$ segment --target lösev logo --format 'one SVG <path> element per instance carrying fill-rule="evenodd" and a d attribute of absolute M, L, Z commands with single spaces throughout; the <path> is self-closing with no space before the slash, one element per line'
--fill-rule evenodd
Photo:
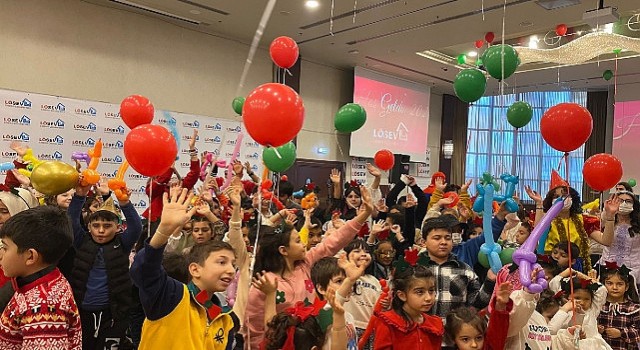
<path fill-rule="evenodd" d="M 97 127 L 95 123 L 91 122 L 90 123 L 86 125 L 82 124 L 74 124 L 74 130 L 81 131 L 95 132 L 97 129 Z"/>
<path fill-rule="evenodd" d="M 74 112 L 78 115 L 82 115 L 86 116 L 95 117 L 97 113 L 97 111 L 94 107 L 91 107 L 87 108 L 76 108 Z"/>
<path fill-rule="evenodd" d="M 137 188 L 131 188 L 132 193 L 135 194 L 145 194 L 146 189 L 146 185 L 145 187 L 144 185 Z"/>
<path fill-rule="evenodd" d="M 106 178 L 112 178 L 116 177 L 117 173 L 117 170 L 114 170 L 114 171 L 110 173 L 106 172 L 102 172 L 101 175 L 102 176 Z"/>
<path fill-rule="evenodd" d="M 104 127 L 104 132 L 107 133 L 115 134 L 119 134 L 121 135 L 125 133 L 125 129 L 122 125 L 118 125 L 118 126 L 114 128 L 112 127 Z"/>
<path fill-rule="evenodd" d="M 30 141 L 30 137 L 28 133 L 23 132 L 18 135 L 8 134 L 4 134 L 3 136 L 3 140 L 8 141 Z"/>
<path fill-rule="evenodd" d="M 258 153 L 254 153 L 252 154 L 248 154 L 244 157 L 247 159 L 259 159 L 260 157 Z"/>
<path fill-rule="evenodd" d="M 191 167 L 190 166 L 190 163 L 188 162 L 180 162 L 180 167 L 184 169 L 187 168 Z"/>
<path fill-rule="evenodd" d="M 4 124 L 27 126 L 31 125 L 31 121 L 30 119 L 27 115 L 23 115 L 23 116 L 18 118 L 18 117 L 13 118 L 11 117 L 4 117 L 3 120 Z"/>
<path fill-rule="evenodd" d="M 205 137 L 204 141 L 205 143 L 220 144 L 222 140 L 221 139 L 219 136 L 214 136 L 216 137 Z"/>
<path fill-rule="evenodd" d="M 30 109 L 32 107 L 32 103 L 29 99 L 25 98 L 21 101 L 15 100 L 8 99 L 10 100 L 5 100 L 5 106 L 9 107 Z"/>
<path fill-rule="evenodd" d="M 41 144 L 60 145 L 63 145 L 64 143 L 64 139 L 62 136 L 58 135 L 54 136 L 56 137 L 40 137 L 38 141 Z"/>
<path fill-rule="evenodd" d="M 40 123 L 40 127 L 43 128 L 65 129 L 65 123 L 62 119 L 58 118 L 57 120 L 53 121 L 41 121 Z"/>
<path fill-rule="evenodd" d="M 227 131 L 232 132 L 240 132 L 242 127 L 238 126 L 234 128 L 229 127 L 228 126 Z"/>
<path fill-rule="evenodd" d="M 183 122 L 182 125 L 183 127 L 192 128 L 199 128 L 200 124 L 197 120 L 192 121 L 194 122 Z"/>
<path fill-rule="evenodd" d="M 181 139 L 184 141 L 190 141 L 192 136 L 193 135 L 182 135 Z M 198 141 L 200 140 L 200 136 L 198 135 L 196 138 L 197 142 Z"/>
<path fill-rule="evenodd" d="M 257 142 L 253 141 L 248 141 L 250 142 L 245 142 L 245 146 L 252 148 L 259 148 L 259 144 Z"/>
<path fill-rule="evenodd" d="M 59 103 L 55 105 L 47 104 L 42 104 L 41 106 L 41 110 L 44 111 L 61 113 L 65 112 L 66 108 L 64 104 L 60 103 Z"/>
<path fill-rule="evenodd" d="M 95 145 L 95 141 L 93 138 L 89 138 L 85 140 L 73 140 L 72 142 L 72 146 L 77 146 L 92 147 Z"/>
<path fill-rule="evenodd" d="M 104 156 L 101 158 L 101 162 L 108 164 L 121 164 L 123 161 L 122 157 L 118 155 L 117 155 L 113 157 L 108 157 Z"/>
<path fill-rule="evenodd" d="M 146 201 L 142 200 L 138 201 L 140 202 L 133 202 L 134 208 L 139 209 L 144 209 L 148 206 L 147 205 Z"/>
<path fill-rule="evenodd" d="M 105 112 L 104 114 L 105 118 L 112 119 L 120 119 L 120 113 L 109 112 Z"/>
<path fill-rule="evenodd" d="M 4 151 L 0 152 L 0 157 L 7 159 L 13 159 L 17 157 L 17 152 L 13 151 Z"/>
<path fill-rule="evenodd" d="M 130 173 L 128 176 L 129 179 L 134 180 L 144 180 L 146 177 L 142 175 L 135 173 Z"/>
<path fill-rule="evenodd" d="M 119 140 L 115 142 L 104 142 L 103 140 L 103 148 L 108 149 L 122 149 L 123 147 L 124 146 L 122 141 Z"/>
<path fill-rule="evenodd" d="M 222 129 L 222 125 L 219 123 L 215 123 L 217 124 L 205 124 L 205 130 L 221 131 Z"/>
<path fill-rule="evenodd" d="M 62 160 L 63 156 L 59 151 L 55 151 L 54 153 L 42 153 L 37 156 L 39 160 Z"/>

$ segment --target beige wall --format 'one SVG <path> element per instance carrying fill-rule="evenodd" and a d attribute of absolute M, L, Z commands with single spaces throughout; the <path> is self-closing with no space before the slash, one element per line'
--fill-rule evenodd
<path fill-rule="evenodd" d="M 235 94 L 249 48 L 246 44 L 190 30 L 153 18 L 75 0 L 3 0 L 0 18 L 0 88 L 90 100 L 118 103 L 127 95 L 135 93 L 149 97 L 159 109 L 223 118 L 236 118 L 230 106 Z M 300 91 L 306 107 L 306 119 L 298 140 L 298 158 L 348 161 L 349 135 L 336 136 L 333 130 L 333 116 L 339 107 L 352 100 L 353 72 L 303 60 Z M 240 95 L 246 95 L 256 86 L 271 80 L 271 64 L 267 50 L 259 49 Z M 432 153 L 432 169 L 437 169 L 442 96 L 432 94 L 428 143 Z M 317 147 L 326 147 L 330 152 L 326 155 L 317 154 Z M 342 148 L 342 154 L 337 146 L 337 138 Z"/>

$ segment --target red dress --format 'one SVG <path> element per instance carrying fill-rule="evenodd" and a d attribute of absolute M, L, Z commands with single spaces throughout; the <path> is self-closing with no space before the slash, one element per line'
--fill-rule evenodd
<path fill-rule="evenodd" d="M 379 313 L 376 313 L 375 334 L 373 349 L 377 350 L 386 349 L 405 349 L 428 350 L 441 349 L 442 339 L 444 333 L 443 322 L 439 317 L 428 315 L 423 313 L 423 322 L 420 324 L 414 323 L 410 324 L 401 316 L 391 310 Z"/>

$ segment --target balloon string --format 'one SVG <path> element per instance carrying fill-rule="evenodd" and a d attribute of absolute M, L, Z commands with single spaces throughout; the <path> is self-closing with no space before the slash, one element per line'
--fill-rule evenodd
<path fill-rule="evenodd" d="M 148 216 L 147 220 L 148 222 L 147 233 L 147 237 L 150 238 L 151 236 L 151 228 L 152 208 L 151 204 L 153 197 L 152 198 L 153 192 L 152 194 L 153 186 L 153 181 L 154 181 L 153 177 L 150 177 L 149 188 L 149 197 Z"/>
<path fill-rule="evenodd" d="M 329 31 L 331 36 L 334 36 L 333 29 L 333 20 L 334 14 L 335 0 L 333 0 L 331 1 L 330 14 L 330 27 Z"/>
<path fill-rule="evenodd" d="M 570 221 L 570 216 L 566 223 L 567 241 L 567 247 L 569 263 L 569 277 L 570 291 L 570 295 L 572 302 L 572 310 L 573 308 L 572 317 L 574 327 L 577 323 L 576 312 L 574 297 L 574 287 L 573 280 L 572 263 L 571 244 Z M 569 153 L 565 152 L 564 156 L 565 164 L 565 175 L 568 181 L 566 186 L 567 196 L 570 196 L 570 189 L 569 184 L 570 180 L 569 176 Z M 568 214 L 571 216 L 571 213 Z"/>
<path fill-rule="evenodd" d="M 278 158 L 282 159 L 282 157 L 277 148 L 278 147 L 272 147 L 272 149 L 273 149 L 275 153 Z"/>
<path fill-rule="evenodd" d="M 516 174 L 517 153 L 517 144 L 518 128 L 516 128 L 514 132 L 513 144 L 512 155 L 512 162 L 511 173 L 512 175 Z"/>
<path fill-rule="evenodd" d="M 260 41 L 270 17 L 273 10 L 276 4 L 277 0 L 269 0 L 266 6 L 261 18 L 258 26 L 254 35 L 248 56 L 245 63 L 239 84 L 236 91 L 235 96 L 239 96 L 241 90 L 244 86 L 245 81 L 254 56 L 257 49 Z"/>
<path fill-rule="evenodd" d="M 337 130 L 335 131 L 334 132 L 336 140 L 336 143 L 338 147 L 339 151 L 342 157 L 344 154 L 343 150 L 339 141 L 338 132 Z"/>
<path fill-rule="evenodd" d="M 617 89 L 618 63 L 618 54 L 616 53 L 615 65 L 614 82 L 614 104 L 616 101 Z"/>
<path fill-rule="evenodd" d="M 483 21 L 485 20 L 484 2 L 484 0 L 482 0 L 481 9 Z"/>
<path fill-rule="evenodd" d="M 353 14 L 352 22 L 354 25 L 356 21 L 357 7 L 357 0 L 354 1 Z"/>

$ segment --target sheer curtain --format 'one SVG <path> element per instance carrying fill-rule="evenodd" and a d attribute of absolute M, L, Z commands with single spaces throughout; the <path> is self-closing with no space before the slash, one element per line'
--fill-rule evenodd
<path fill-rule="evenodd" d="M 593 130 L 591 136 L 587 141 L 584 148 L 584 160 L 588 159 L 592 155 L 605 152 L 607 115 L 608 107 L 608 91 L 595 91 L 593 92 L 588 92 L 586 106 L 593 118 Z M 585 183 L 582 189 L 583 194 L 582 198 L 585 203 L 590 202 L 598 197 L 598 193 L 596 193 Z"/>
<path fill-rule="evenodd" d="M 467 139 L 466 167 L 465 176 L 469 179 L 477 179 L 486 171 L 497 177 L 503 173 L 513 173 L 520 177 L 518 193 L 524 193 L 524 186 L 527 185 L 544 194 L 548 191 L 552 169 L 558 169 L 563 155 L 546 144 L 540 133 L 540 121 L 543 114 L 550 107 L 563 102 L 573 102 L 586 106 L 587 92 L 562 91 L 558 92 L 535 92 L 483 97 L 469 108 Z M 507 108 L 516 101 L 526 101 L 533 107 L 533 117 L 530 123 L 516 132 L 506 119 Z M 584 158 L 584 145 L 577 150 L 570 153 L 570 172 L 569 181 L 572 187 L 579 189 L 583 188 L 582 169 Z M 563 165 L 559 171 L 563 178 L 567 178 Z M 528 200 L 524 195 L 523 200 Z"/>

